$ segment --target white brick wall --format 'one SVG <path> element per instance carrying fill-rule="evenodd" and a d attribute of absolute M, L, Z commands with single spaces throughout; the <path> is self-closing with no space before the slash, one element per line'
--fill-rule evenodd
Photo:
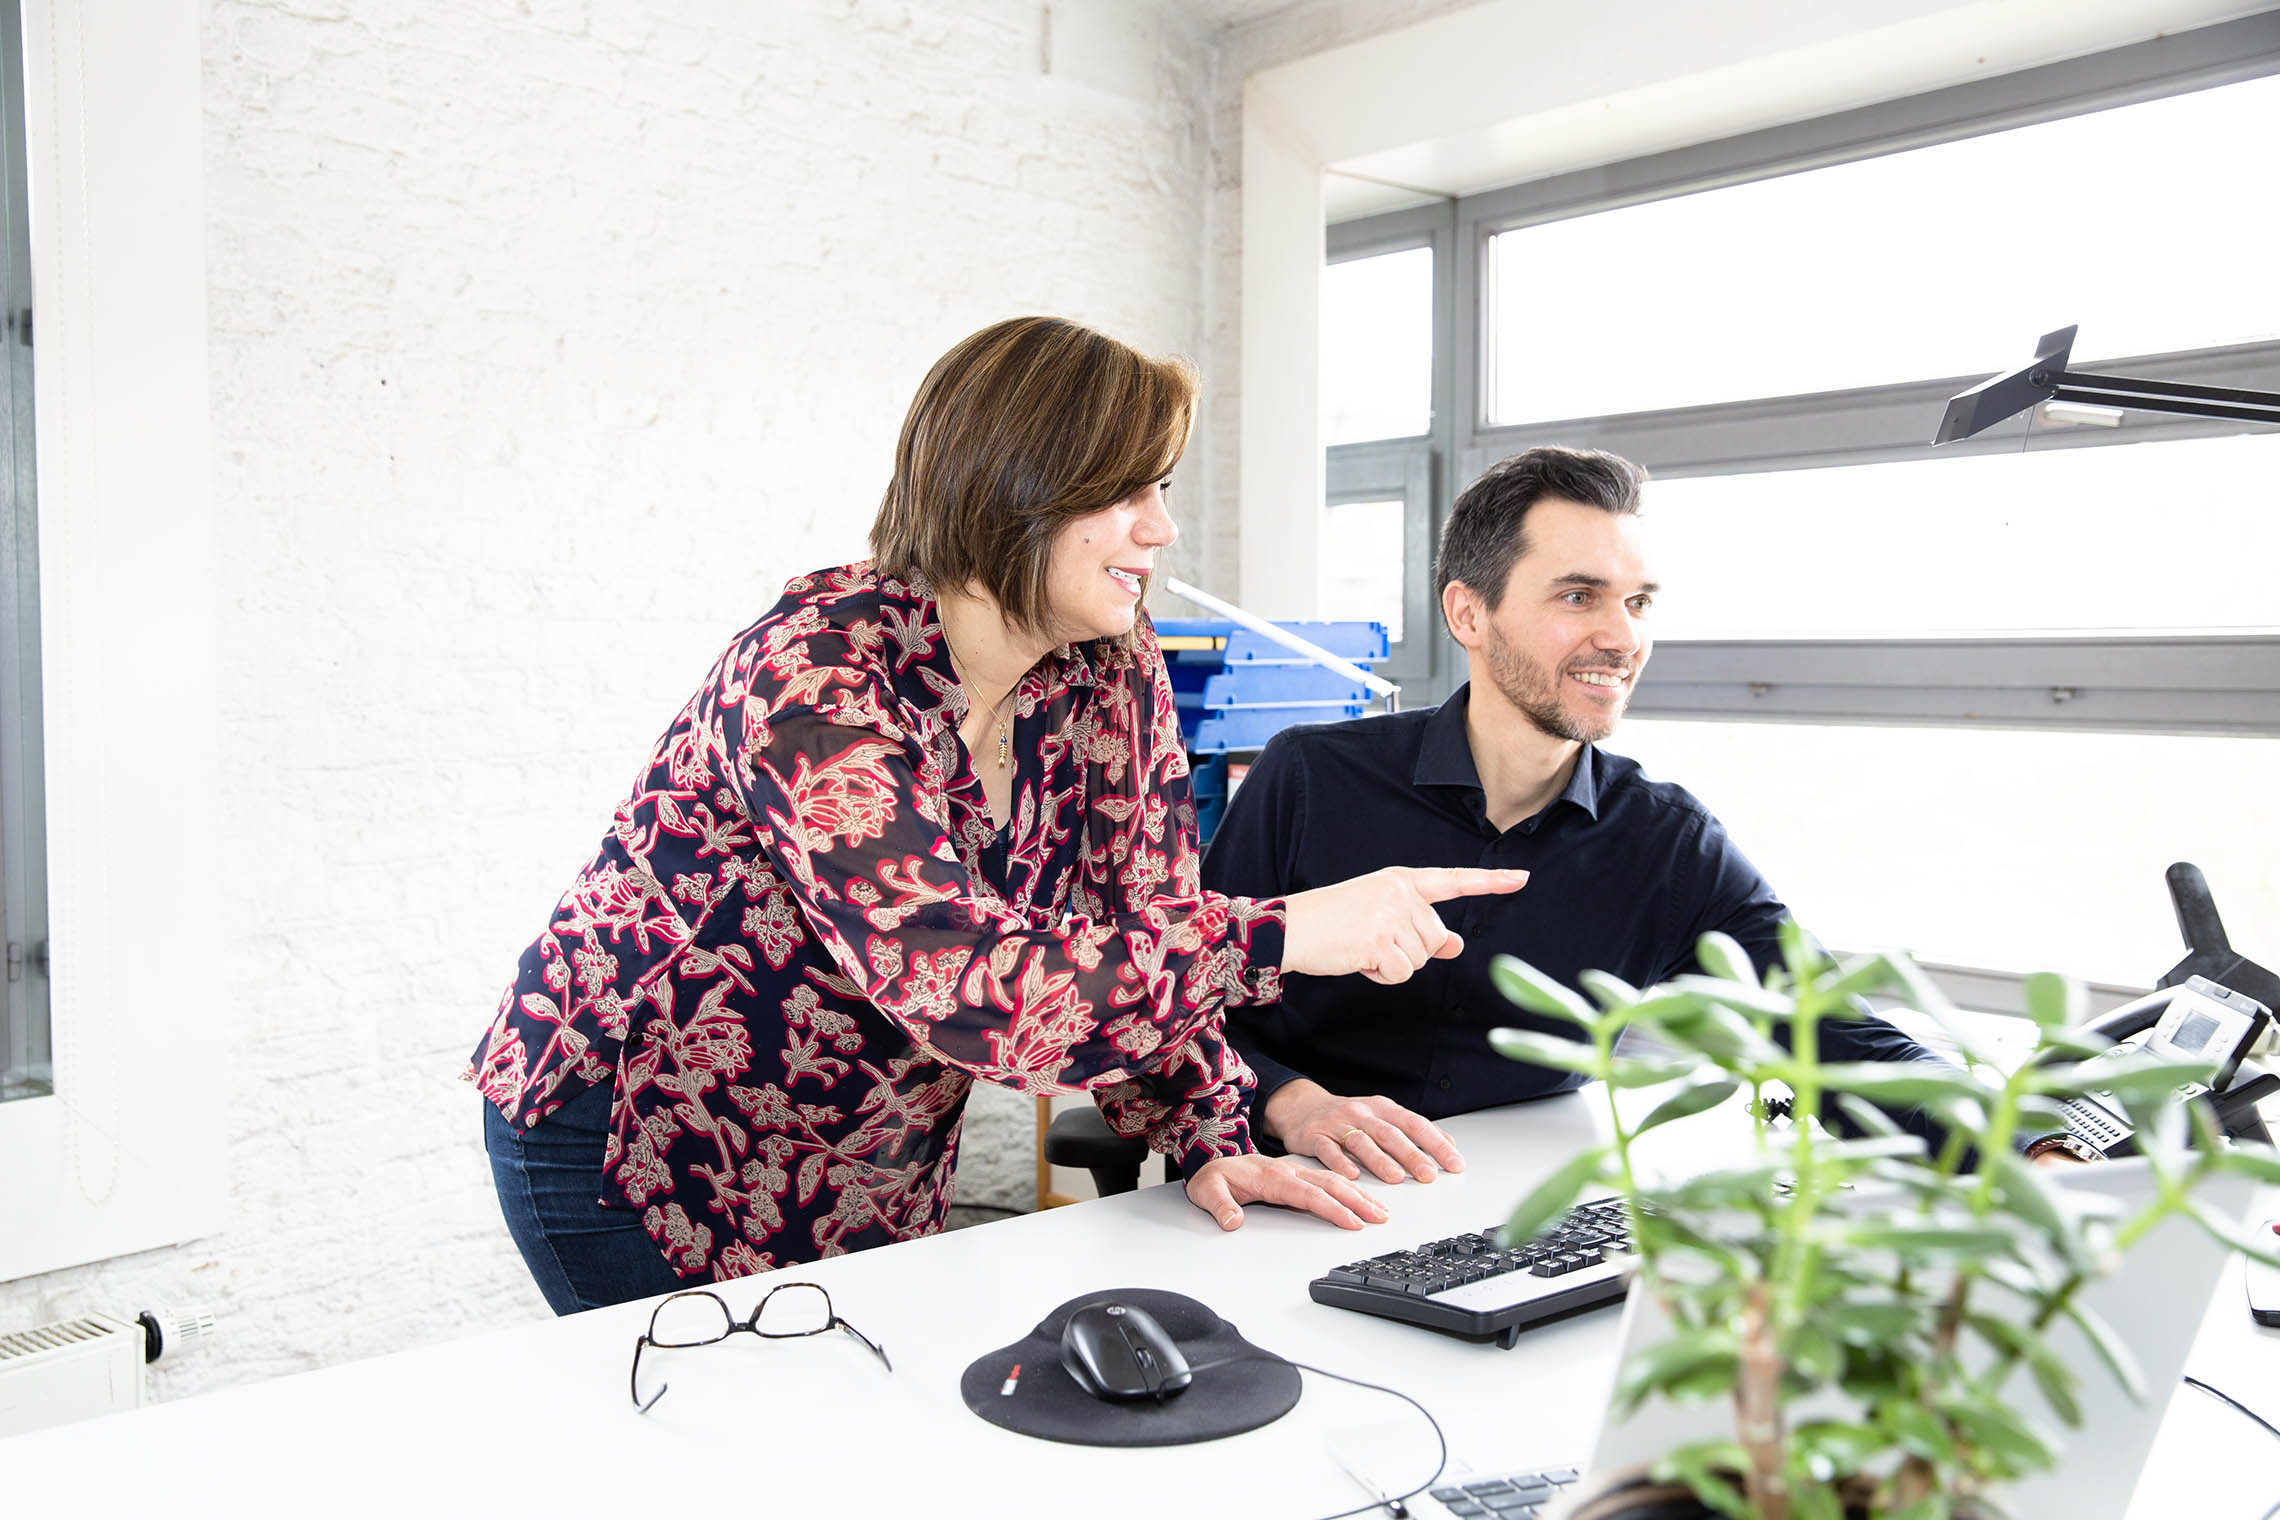
<path fill-rule="evenodd" d="M 910 389 L 950 341 L 997 317 L 1043 309 L 1094 323 L 1147 349 L 1200 355 L 1211 53 L 1178 22 L 1156 28 L 1155 91 L 1141 101 L 1044 76 L 1039 4 L 574 0 L 212 0 L 204 24 L 217 583 L 213 586 L 228 852 L 213 868 L 209 976 L 229 990 L 209 1048 L 228 1106 L 233 1209 L 221 1233 L 183 1246 L 0 1285 L 0 1325 L 194 1300 L 221 1315 L 218 1341 L 152 1369 L 162 1398 L 381 1352 L 543 1310 L 495 1216 L 473 1094 L 457 1078 L 520 948 L 597 838 L 639 760 L 727 636 L 773 599 L 785 575 L 859 553 Z M 1028 1103 L 1005 1100 L 970 1124 L 965 1199 L 1027 1206 L 1031 1183 Z"/>

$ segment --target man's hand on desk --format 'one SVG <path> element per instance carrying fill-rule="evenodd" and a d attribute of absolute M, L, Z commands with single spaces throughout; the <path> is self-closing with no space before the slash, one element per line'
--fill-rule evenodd
<path fill-rule="evenodd" d="M 1243 1204 L 1269 1203 L 1309 1212 L 1349 1230 L 1384 1221 L 1388 1216 L 1386 1208 L 1341 1176 L 1295 1165 L 1283 1159 L 1252 1155 L 1217 1158 L 1200 1167 L 1184 1188 L 1191 1202 L 1213 1216 L 1223 1230 L 1233 1231 L 1243 1225 Z"/>
<path fill-rule="evenodd" d="M 1395 1183 L 1410 1175 L 1420 1182 L 1431 1182 L 1443 1171 L 1463 1171 L 1463 1159 L 1448 1136 L 1425 1118 L 1383 1097 L 1347 1097 L 1333 1094 L 1311 1080 L 1299 1078 L 1282 1085 L 1270 1094 L 1260 1110 L 1264 1128 L 1292 1154 L 1310 1156 L 1344 1178 L 1358 1179 L 1364 1165 L 1381 1181 Z"/>

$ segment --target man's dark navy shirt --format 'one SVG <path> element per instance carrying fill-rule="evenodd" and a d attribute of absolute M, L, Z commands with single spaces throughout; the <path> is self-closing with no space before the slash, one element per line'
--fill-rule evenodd
<path fill-rule="evenodd" d="M 1430 962 L 1405 983 L 1386 987 L 1358 975 L 1328 978 L 1286 974 L 1280 1004 L 1230 1009 L 1226 1033 L 1260 1078 L 1253 1111 L 1277 1088 L 1301 1075 L 1340 1095 L 1380 1095 L 1432 1119 L 1566 1090 L 1583 1078 L 1499 1056 L 1486 1041 L 1494 1027 L 1530 1028 L 1574 1039 L 1575 1027 L 1531 1014 L 1508 1002 L 1489 980 L 1491 958 L 1510 953 L 1573 988 L 1584 969 L 1605 970 L 1640 988 L 1697 968 L 1696 941 L 1713 929 L 1736 938 L 1760 969 L 1780 959 L 1776 928 L 1789 913 L 1715 817 L 1682 787 L 1648 779 L 1635 761 L 1584 745 L 1564 792 L 1536 815 L 1500 832 L 1489 820 L 1466 729 L 1469 686 L 1437 708 L 1289 729 L 1274 738 L 1251 768 L 1214 836 L 1202 870 L 1206 888 L 1233 896 L 1286 896 L 1390 866 L 1521 868 L 1532 874 L 1519 892 L 1448 900 L 1436 911 L 1466 942 L 1460 957 Z M 1935 1060 L 1894 1027 L 1875 1019 L 1824 1024 L 1820 1041 L 1824 1060 Z"/>

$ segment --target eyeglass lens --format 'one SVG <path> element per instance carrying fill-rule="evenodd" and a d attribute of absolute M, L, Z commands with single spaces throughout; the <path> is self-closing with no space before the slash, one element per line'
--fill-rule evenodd
<path fill-rule="evenodd" d="M 830 1327 L 835 1315 L 827 1292 L 820 1285 L 801 1283 L 780 1285 L 768 1293 L 757 1310 L 755 1327 L 762 1336 L 785 1337 L 817 1334 Z"/>
<path fill-rule="evenodd" d="M 653 1344 L 665 1347 L 685 1347 L 711 1343 L 728 1336 L 734 1323 L 724 1302 L 709 1291 L 693 1291 L 674 1295 L 661 1303 L 653 1314 L 649 1336 Z"/>

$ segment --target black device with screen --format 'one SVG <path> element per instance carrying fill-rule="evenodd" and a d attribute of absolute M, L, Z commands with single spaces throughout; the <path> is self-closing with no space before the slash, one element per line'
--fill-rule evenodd
<path fill-rule="evenodd" d="M 2215 1059 L 2217 1067 L 2208 1086 L 2194 1085 L 2180 1091 L 2180 1100 L 2206 1099 L 2223 1130 L 2234 1137 L 2271 1143 L 2256 1104 L 2280 1089 L 2280 1078 L 2246 1059 L 2270 1026 L 2273 1005 L 2280 1002 L 2280 976 L 2238 954 L 2231 946 L 2202 871 L 2183 861 L 2168 868 L 2166 880 L 2187 954 L 2163 977 L 2157 991 L 2090 1021 L 2086 1028 L 2118 1043 L 2144 1036 L 2134 1053 L 2177 1059 Z M 2119 1104 L 2093 1094 L 2061 1103 L 2069 1133 L 2105 1156 L 2134 1154 L 2134 1129 Z"/>

